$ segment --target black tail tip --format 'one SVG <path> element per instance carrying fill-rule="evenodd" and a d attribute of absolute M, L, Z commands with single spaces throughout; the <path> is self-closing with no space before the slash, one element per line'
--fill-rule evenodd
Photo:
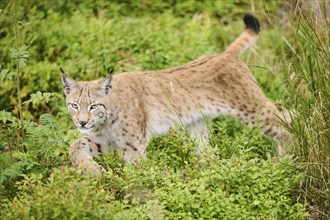
<path fill-rule="evenodd" d="M 243 19 L 246 26 L 246 28 L 248 28 L 252 29 L 257 33 L 261 32 L 260 31 L 260 23 L 258 19 L 254 16 L 250 14 L 246 14 Z"/>

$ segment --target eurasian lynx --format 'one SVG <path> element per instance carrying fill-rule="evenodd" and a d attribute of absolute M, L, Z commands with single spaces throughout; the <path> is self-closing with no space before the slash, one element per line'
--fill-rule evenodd
<path fill-rule="evenodd" d="M 153 136 L 165 133 L 172 127 L 178 124 L 185 124 L 192 135 L 200 134 L 204 138 L 207 134 L 205 118 L 210 120 L 219 115 L 231 115 L 246 123 L 257 126 L 261 123 L 262 128 L 266 134 L 274 138 L 278 141 L 290 135 L 280 124 L 282 117 L 275 105 L 265 97 L 255 78 L 244 63 L 239 60 L 239 55 L 257 39 L 260 28 L 259 22 L 254 16 L 247 14 L 244 18 L 246 28 L 240 35 L 223 53 L 205 56 L 184 65 L 164 70 L 124 73 L 109 76 L 103 79 L 86 82 L 77 82 L 66 75 L 62 69 L 62 80 L 68 109 L 78 129 L 85 136 L 77 140 L 71 145 L 69 153 L 73 166 L 79 167 L 85 172 L 90 171 L 96 174 L 105 170 L 93 161 L 94 156 L 105 153 L 112 149 L 118 148 L 124 150 L 124 160 L 130 162 L 145 154 L 148 142 Z"/>

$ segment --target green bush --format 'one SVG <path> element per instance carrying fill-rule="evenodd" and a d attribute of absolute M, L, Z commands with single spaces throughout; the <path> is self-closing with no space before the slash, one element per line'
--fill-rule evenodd
<path fill-rule="evenodd" d="M 12 201 L 1 205 L 4 210 L 1 214 L 2 218 L 7 219 L 85 219 L 96 218 L 101 219 L 110 218 L 120 212 L 124 212 L 125 206 L 119 202 L 115 200 L 111 193 L 103 189 L 103 186 L 98 183 L 97 179 L 84 177 L 78 172 L 67 169 L 57 169 L 52 171 L 52 174 L 47 178 L 40 174 L 34 174 L 26 177 L 19 184 L 19 188 L 20 192 Z M 125 213 L 121 213 L 122 220 Z"/>
<path fill-rule="evenodd" d="M 179 131 L 176 135 L 170 134 L 166 137 L 166 143 L 161 139 L 154 140 L 154 144 L 158 144 L 160 149 L 166 149 L 160 158 L 158 148 L 151 148 L 148 157 L 154 158 L 142 161 L 135 166 L 124 166 L 117 156 L 112 154 L 99 158 L 99 162 L 106 167 L 111 164 L 108 173 L 101 177 L 94 177 L 82 176 L 80 173 L 64 167 L 52 170 L 52 174 L 48 177 L 38 174 L 25 176 L 23 180 L 17 183 L 19 192 L 15 198 L 2 205 L 2 215 L 7 219 L 28 218 L 42 219 L 46 218 L 57 219 L 64 219 L 68 218 L 77 219 L 94 217 L 98 218 L 141 219 L 149 218 L 184 219 L 209 218 L 224 219 L 235 219 L 239 218 L 250 219 L 303 219 L 306 215 L 303 205 L 291 199 L 295 189 L 304 175 L 302 170 L 297 167 L 291 158 L 283 158 L 281 162 L 273 162 L 271 158 L 265 159 L 258 158 L 245 160 L 246 156 L 223 159 L 216 155 L 202 159 L 200 155 L 196 155 L 186 158 L 185 163 L 170 163 L 173 159 L 179 161 L 187 155 L 185 151 L 178 152 L 178 146 L 175 144 L 183 141 Z M 173 157 L 174 151 L 177 158 Z"/>

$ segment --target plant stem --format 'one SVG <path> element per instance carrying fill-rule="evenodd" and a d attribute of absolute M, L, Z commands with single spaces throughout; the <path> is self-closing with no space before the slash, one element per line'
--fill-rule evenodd
<path fill-rule="evenodd" d="M 19 113 L 19 117 L 20 123 L 22 123 L 24 118 L 23 119 L 22 104 L 21 96 L 20 79 L 20 71 L 19 60 L 20 59 L 16 58 L 16 77 L 17 93 L 18 109 Z M 16 50 L 18 53 L 19 47 L 19 34 L 17 28 L 17 4 L 16 0 L 13 0 L 14 14 L 14 26 L 15 36 Z M 20 138 L 23 138 L 24 134 L 24 133 L 23 129 L 20 129 L 19 135 L 20 133 Z M 25 149 L 24 150 L 25 152 Z"/>
<path fill-rule="evenodd" d="M 21 97 L 20 92 L 21 94 L 20 81 L 20 72 L 19 61 L 16 57 L 16 76 L 17 94 L 18 104 L 19 118 L 21 121 L 23 120 L 22 105 Z M 14 0 L 14 5 L 13 3 L 14 11 L 14 25 L 15 35 L 16 51 L 18 51 L 19 45 L 19 37 L 17 29 L 17 19 L 16 4 L 16 0 Z"/>

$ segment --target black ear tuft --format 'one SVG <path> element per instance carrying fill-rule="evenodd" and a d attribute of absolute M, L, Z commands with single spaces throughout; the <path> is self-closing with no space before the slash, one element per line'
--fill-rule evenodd
<path fill-rule="evenodd" d="M 254 16 L 250 14 L 246 14 L 243 19 L 247 29 L 248 28 L 249 28 L 253 30 L 257 33 L 261 32 L 260 31 L 260 23 L 258 19 Z"/>
<path fill-rule="evenodd" d="M 76 81 L 75 81 L 71 78 L 65 74 L 64 70 L 60 67 L 60 71 L 62 72 L 62 81 L 64 92 L 66 96 L 75 88 L 77 84 Z"/>
<path fill-rule="evenodd" d="M 108 67 L 107 70 L 108 74 L 113 74 L 113 73 L 115 69 L 112 65 L 111 67 Z"/>
<path fill-rule="evenodd" d="M 64 74 L 65 74 L 64 70 L 60 67 L 59 67 L 61 72 Z"/>

